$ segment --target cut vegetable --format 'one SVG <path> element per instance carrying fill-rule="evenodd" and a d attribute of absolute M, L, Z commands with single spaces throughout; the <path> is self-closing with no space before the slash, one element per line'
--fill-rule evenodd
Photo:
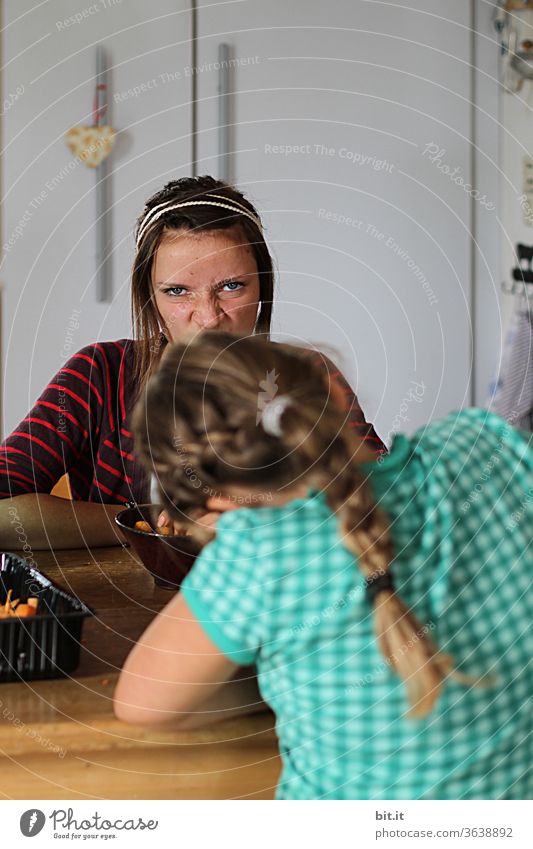
<path fill-rule="evenodd" d="M 5 603 L 0 608 L 0 619 L 14 617 L 26 617 L 36 615 L 39 601 L 36 597 L 29 598 L 27 602 L 21 604 L 19 599 L 12 600 L 12 589 L 9 589 Z"/>

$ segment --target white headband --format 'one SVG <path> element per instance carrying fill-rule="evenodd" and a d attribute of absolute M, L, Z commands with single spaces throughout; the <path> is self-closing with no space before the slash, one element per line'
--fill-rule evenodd
<path fill-rule="evenodd" d="M 264 431 L 269 435 L 276 437 L 282 437 L 281 418 L 286 409 L 293 403 L 292 398 L 287 395 L 282 395 L 277 398 L 268 401 L 262 411 L 260 416 L 260 420 Z"/>
<path fill-rule="evenodd" d="M 209 194 L 205 196 L 209 198 L 214 198 L 214 200 L 195 200 L 185 201 L 174 204 L 171 202 L 166 202 L 155 207 L 148 212 L 139 230 L 137 238 L 137 246 L 138 248 L 148 228 L 163 215 L 173 210 L 190 206 L 205 205 L 224 208 L 246 216 L 257 226 L 260 232 L 262 232 L 262 227 L 259 218 L 254 215 L 237 201 L 229 200 L 223 196 Z"/>

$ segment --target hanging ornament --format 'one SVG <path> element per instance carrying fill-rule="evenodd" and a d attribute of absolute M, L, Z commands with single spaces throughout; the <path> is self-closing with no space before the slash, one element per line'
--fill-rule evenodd
<path fill-rule="evenodd" d="M 66 134 L 66 142 L 70 151 L 89 167 L 96 168 L 109 156 L 115 142 L 116 132 L 111 126 L 107 126 L 104 121 L 107 110 L 107 84 L 105 80 L 103 51 L 101 47 L 97 47 L 97 62 L 95 84 L 95 92 L 93 102 L 93 122 L 92 126 L 82 125 L 71 128 Z"/>
<path fill-rule="evenodd" d="M 69 150 L 86 165 L 95 170 L 95 231 L 96 243 L 95 258 L 96 262 L 95 273 L 96 299 L 101 303 L 109 298 L 108 273 L 108 229 L 107 224 L 108 214 L 111 207 L 105 161 L 111 152 L 116 138 L 116 131 L 104 122 L 107 111 L 107 89 L 104 52 L 102 45 L 97 45 L 96 52 L 95 93 L 93 104 L 93 122 L 92 126 L 82 125 L 71 128 L 66 134 L 66 142 Z"/>
<path fill-rule="evenodd" d="M 89 167 L 96 168 L 104 161 L 110 153 L 113 147 L 116 135 L 115 130 L 108 126 L 87 126 L 81 125 L 71 128 L 66 135 L 66 142 L 70 151 Z"/>

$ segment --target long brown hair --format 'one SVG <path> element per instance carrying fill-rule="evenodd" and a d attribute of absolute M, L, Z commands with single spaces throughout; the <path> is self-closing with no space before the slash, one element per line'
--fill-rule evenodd
<path fill-rule="evenodd" d="M 195 532 L 195 519 L 206 510 L 209 496 L 225 494 L 233 485 L 265 493 L 299 483 L 323 491 L 333 514 L 337 516 L 343 543 L 355 556 L 365 579 L 387 574 L 393 555 L 387 519 L 377 504 L 353 454 L 358 445 L 344 414 L 333 399 L 322 374 L 304 350 L 254 337 L 238 337 L 214 330 L 187 344 L 169 346 L 158 371 L 148 383 L 134 415 L 135 442 L 142 461 L 157 475 L 162 503 L 171 517 Z M 392 588 L 380 591 L 374 602 L 375 630 L 381 653 L 406 684 L 413 717 L 426 715 L 437 701 L 445 676 L 453 670 L 450 658 L 440 653 L 428 636 L 429 628 L 423 628 Z M 281 436 L 271 436 L 258 422 L 258 405 L 266 386 L 266 395 L 290 398 L 280 417 Z"/>
<path fill-rule="evenodd" d="M 251 248 L 257 265 L 260 288 L 260 307 L 254 331 L 268 336 L 270 331 L 274 285 L 273 263 L 261 228 L 259 215 L 250 201 L 236 188 L 209 176 L 183 178 L 170 182 L 149 198 L 136 226 L 137 250 L 132 269 L 131 303 L 133 334 L 136 341 L 134 359 L 134 385 L 140 388 L 157 366 L 168 340 L 160 333 L 160 317 L 153 297 L 152 282 L 153 264 L 158 247 L 169 232 L 186 230 L 197 233 L 222 230 L 234 231 L 235 239 Z M 152 221 L 156 207 L 188 202 L 196 203 L 177 209 L 170 209 Z M 214 193 L 234 208 L 229 210 L 222 205 L 213 205 L 204 203 Z M 239 207 L 243 208 L 249 215 L 238 212 Z"/>

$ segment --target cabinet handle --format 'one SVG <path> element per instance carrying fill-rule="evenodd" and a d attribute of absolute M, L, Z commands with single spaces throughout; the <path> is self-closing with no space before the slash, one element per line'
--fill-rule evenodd
<path fill-rule="evenodd" d="M 229 57 L 230 49 L 228 44 L 221 43 L 218 50 L 219 70 L 218 103 L 218 141 L 219 179 L 229 183 L 230 177 L 229 157 L 230 113 L 230 104 L 229 97 L 230 93 L 229 80 Z"/>
<path fill-rule="evenodd" d="M 107 298 L 107 258 L 106 254 L 107 242 L 107 191 L 106 174 L 107 166 L 104 160 L 95 170 L 96 180 L 95 194 L 96 218 L 95 228 L 96 240 L 96 302 L 105 302 Z M 102 122 L 102 117 L 107 108 L 106 72 L 105 67 L 105 59 L 102 46 L 98 45 L 96 49 L 96 89 L 94 123 L 99 126 Z"/>

